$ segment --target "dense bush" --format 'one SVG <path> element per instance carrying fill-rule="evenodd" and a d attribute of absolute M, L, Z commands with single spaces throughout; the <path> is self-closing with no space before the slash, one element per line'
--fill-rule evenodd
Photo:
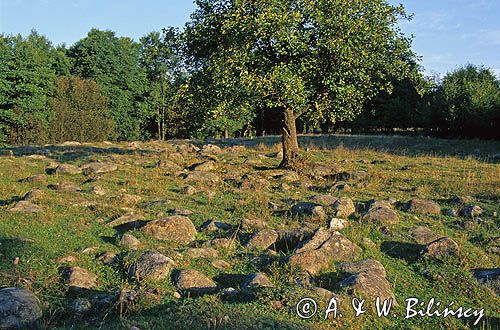
<path fill-rule="evenodd" d="M 107 140 L 115 138 L 115 130 L 114 123 L 110 115 L 108 98 L 103 94 L 101 89 L 98 84 L 93 81 L 83 79 L 76 77 L 63 77 L 58 78 L 56 85 L 56 91 L 55 96 L 49 99 L 49 108 L 53 115 L 49 129 L 51 141 L 56 142 L 73 141 L 86 142 Z"/>
<path fill-rule="evenodd" d="M 440 85 L 428 97 L 424 110 L 424 115 L 427 121 L 427 127 L 430 131 L 434 131 L 444 135 L 467 137 L 500 138 L 500 82 L 490 70 L 472 65 L 468 65 L 446 75 Z"/>

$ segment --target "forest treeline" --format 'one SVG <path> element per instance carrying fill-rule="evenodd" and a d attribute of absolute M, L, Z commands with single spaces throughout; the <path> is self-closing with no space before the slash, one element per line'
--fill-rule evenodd
<path fill-rule="evenodd" d="M 248 102 L 248 111 L 222 111 L 233 106 L 222 101 L 211 67 L 203 64 L 205 52 L 217 52 L 217 38 L 189 22 L 184 31 L 172 28 L 149 33 L 138 41 L 125 37 L 118 37 L 114 32 L 92 29 L 87 36 L 68 47 L 62 45 L 56 46 L 34 30 L 28 36 L 0 34 L 0 144 L 19 145 L 53 143 L 68 141 L 136 140 L 260 135 L 281 133 L 282 112 L 269 103 Z M 354 90 L 347 93 L 336 107 L 351 107 L 353 103 L 362 110 L 350 116 L 332 116 L 313 120 L 309 117 L 297 118 L 298 132 L 390 132 L 413 131 L 442 136 L 461 137 L 500 138 L 500 81 L 490 70 L 479 66 L 467 65 L 447 74 L 441 79 L 425 77 L 414 56 L 404 59 L 414 72 L 411 78 L 386 75 L 380 78 L 391 87 L 366 100 L 362 98 L 356 99 Z M 230 93 L 244 100 L 254 96 L 239 85 L 229 83 L 225 83 Z M 281 84 L 280 79 L 270 84 Z"/>

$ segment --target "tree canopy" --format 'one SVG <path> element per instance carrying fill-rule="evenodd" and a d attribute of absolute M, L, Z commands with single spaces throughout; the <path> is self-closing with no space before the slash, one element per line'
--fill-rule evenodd
<path fill-rule="evenodd" d="M 382 0 L 357 0 L 348 2 L 337 0 L 267 0 L 253 1 L 197 0 L 197 8 L 186 31 L 188 52 L 198 67 L 210 73 L 218 93 L 217 102 L 212 115 L 219 118 L 238 116 L 245 118 L 259 107 L 282 109 L 284 121 L 283 130 L 284 166 L 296 156 L 298 147 L 294 121 L 300 116 L 304 116 L 317 123 L 328 119 L 332 122 L 354 118 L 361 110 L 365 101 L 373 97 L 381 90 L 391 90 L 391 77 L 411 77 L 414 72 L 412 65 L 415 56 L 410 48 L 410 40 L 402 35 L 396 25 L 399 18 L 407 18 L 403 6 L 395 7 Z"/>

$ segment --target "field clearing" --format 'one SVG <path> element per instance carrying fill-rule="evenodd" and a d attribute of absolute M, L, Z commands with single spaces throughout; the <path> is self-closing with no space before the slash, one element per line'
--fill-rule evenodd
<path fill-rule="evenodd" d="M 23 287 L 33 291 L 41 301 L 43 312 L 42 326 L 51 329 L 129 329 L 133 326 L 143 329 L 377 329 L 469 329 L 474 321 L 454 318 L 415 318 L 403 320 L 405 299 L 416 296 L 423 302 L 434 298 L 446 305 L 453 301 L 455 305 L 485 310 L 486 316 L 477 329 L 500 329 L 500 299 L 495 291 L 479 284 L 471 270 L 499 268 L 500 262 L 500 220 L 498 216 L 500 201 L 500 141 L 444 140 L 419 137 L 334 135 L 330 136 L 300 136 L 300 144 L 306 151 L 304 157 L 308 162 L 324 165 L 320 170 L 304 168 L 301 173 L 278 170 L 280 145 L 277 137 L 225 140 L 78 144 L 5 148 L 0 152 L 0 186 L 0 287 Z M 313 231 L 320 227 L 328 228 L 331 219 L 341 217 L 349 223 L 340 233 L 360 249 L 350 261 L 370 259 L 380 262 L 385 270 L 387 282 L 398 303 L 394 310 L 398 318 L 377 318 L 372 309 L 357 319 L 344 303 L 345 316 L 330 323 L 318 314 L 309 320 L 301 320 L 294 310 L 299 299 L 319 294 L 314 288 L 326 289 L 344 301 L 350 301 L 349 289 L 338 285 L 347 277 L 339 260 L 332 260 L 315 275 L 307 275 L 288 261 L 301 246 L 278 247 L 277 240 L 271 248 L 249 247 L 246 242 L 264 227 L 277 233 L 280 239 L 293 230 Z M 146 223 L 186 211 L 196 230 L 192 242 L 182 243 L 156 238 L 143 228 Z M 139 280 L 130 276 L 131 270 L 145 251 L 156 251 L 175 261 L 171 274 L 158 280 Z M 219 289 L 233 287 L 238 293 L 231 295 L 215 292 L 197 297 L 180 290 L 176 282 L 176 272 L 193 268 L 213 281 Z M 453 240 L 458 248 L 448 256 L 420 256 L 428 243 L 421 244 L 411 233 L 416 226 L 426 227 L 435 235 Z M 301 202 L 319 201 L 318 196 L 351 199 L 356 210 L 343 217 L 333 202 L 317 202 L 325 214 L 294 214 L 293 207 Z M 75 265 L 97 275 L 97 284 L 85 290 L 71 291 L 61 273 Z M 372 199 L 387 202 L 396 219 L 386 223 L 368 220 L 365 209 Z M 244 276 L 257 272 L 265 273 L 274 287 L 243 289 Z M 425 214 L 406 209 L 407 202 L 415 199 L 437 202 L 441 212 Z M 41 208 L 38 212 L 13 212 L 11 208 L 24 200 Z M 469 205 L 478 205 L 483 213 L 469 217 L 447 212 L 458 211 Z M 227 229 L 208 230 L 202 226 L 209 218 L 228 225 Z M 193 257 L 193 250 L 210 247 L 217 251 L 216 256 Z M 106 171 L 87 170 L 86 165 L 96 163 L 114 166 Z M 218 238 L 228 238 L 231 244 L 229 248 L 213 245 Z M 128 233 L 140 241 L 130 245 L 122 239 Z M 111 302 L 98 309 L 96 296 Z M 242 225 L 243 219 L 257 219 L 258 225 Z M 325 310 L 328 299 L 318 298 L 320 310 Z M 114 262 L 103 261 L 103 253 L 116 256 Z M 80 308 L 85 299 L 93 304 L 89 311 Z M 297 278 L 307 278 L 313 285 L 302 285 Z M 22 197 L 34 191 L 28 199 Z"/>

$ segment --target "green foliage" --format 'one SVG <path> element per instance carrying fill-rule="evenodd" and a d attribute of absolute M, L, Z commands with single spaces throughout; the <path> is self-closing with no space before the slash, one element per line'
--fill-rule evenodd
<path fill-rule="evenodd" d="M 157 130 L 158 139 L 164 140 L 168 137 L 171 138 L 177 136 L 178 130 L 177 125 L 181 115 L 178 110 L 174 101 L 174 97 L 184 76 L 181 58 L 179 53 L 180 41 L 180 32 L 176 29 L 171 27 L 159 32 L 152 32 L 140 39 L 141 46 L 139 53 L 140 54 L 139 63 L 141 67 L 145 69 L 149 84 L 149 90 L 147 100 L 147 104 L 150 110 L 149 112 L 154 114 L 154 120 Z"/>
<path fill-rule="evenodd" d="M 85 38 L 79 41 L 69 49 L 68 55 L 72 61 L 72 73 L 83 78 L 95 80 L 102 86 L 110 101 L 111 113 L 117 127 L 118 138 L 124 140 L 141 139 L 144 125 L 146 125 L 149 114 L 147 105 L 144 100 L 147 89 L 146 71 L 138 66 L 139 52 L 139 45 L 128 38 L 118 38 L 113 31 L 101 31 L 93 28 Z"/>
<path fill-rule="evenodd" d="M 49 129 L 51 141 L 56 142 L 73 141 L 86 142 L 99 141 L 113 139 L 114 135 L 114 124 L 109 112 L 108 105 L 108 99 L 102 92 L 98 84 L 93 81 L 85 80 L 75 77 L 60 77 L 56 83 L 56 95 L 49 100 L 49 106 L 53 114 L 53 119 Z"/>
<path fill-rule="evenodd" d="M 251 118 L 257 108 L 267 108 L 292 109 L 297 117 L 304 116 L 316 123 L 329 119 L 333 122 L 352 118 L 360 112 L 364 102 L 377 94 L 378 90 L 389 90 L 391 86 L 389 79 L 393 77 L 410 77 L 412 73 L 410 61 L 414 56 L 410 49 L 410 40 L 402 36 L 396 27 L 397 19 L 406 16 L 402 7 L 392 7 L 384 1 L 373 0 L 341 1 L 308 1 L 286 0 L 245 1 L 197 0 L 197 8 L 186 30 L 187 53 L 195 62 L 197 68 L 201 68 L 210 75 L 216 94 L 210 116 L 220 122 L 222 118 Z"/>
<path fill-rule="evenodd" d="M 442 82 L 429 98 L 426 116 L 429 120 L 427 127 L 444 133 L 466 137 L 500 137 L 499 129 L 500 125 L 500 82 L 490 70 L 472 65 L 468 65 L 445 76 Z"/>
<path fill-rule="evenodd" d="M 50 113 L 47 108 L 47 99 L 52 94 L 57 73 L 64 70 L 63 57 L 59 50 L 54 49 L 51 43 L 43 36 L 39 35 L 36 31 L 32 31 L 28 37 L 0 35 L 0 142 L 7 142 L 11 144 L 41 144 L 47 140 L 47 125 L 50 119 Z"/>

